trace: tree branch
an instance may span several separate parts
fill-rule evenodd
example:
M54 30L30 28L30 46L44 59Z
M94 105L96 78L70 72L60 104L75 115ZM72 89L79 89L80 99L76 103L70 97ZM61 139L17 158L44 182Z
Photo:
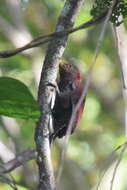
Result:
M127 135L127 53L126 55L127 47L127 37L125 28L123 24L122 23L119 27L115 28L116 36L117 43L118 53L120 66L122 75L123 85L123 91L124 107L124 117L125 131L125 135Z
M42 71L40 83L39 87L38 100L41 110L41 117L38 123L36 130L35 138L38 155L37 157L37 161L39 169L39 190L52 190L56 188L55 186L55 182L54 178L52 165L51 160L51 155L49 141L49 131L48 127L50 116L50 110L49 106L51 99L53 96L55 92L53 91L56 89L47 86L48 83L52 83L54 84L56 80L59 63L59 61L62 56L64 52L67 41L68 34L64 36L59 38L55 38L50 42ZM56 30L57 32L63 30L70 28L73 26L76 16L79 10L81 5L83 2L83 0L67 0L59 18L57 23Z
M125 143L122 150L121 151L121 152L115 165L115 167L113 171L113 175L111 181L110 190L114 189L113 188L113 185L115 178L117 170L120 164L125 152L127 148L127 144L125 141Z
M63 37L65 35L70 34L79 30L87 28L101 23L105 18L107 14L107 12L104 12L103 14L98 17L82 24L76 27L66 29L65 27L65 29L61 31L57 31L50 34L40 36L36 38L24 46L21 47L14 50L10 50L0 51L0 58L5 58L10 57L22 52L22 51L36 47L39 47L40 45L44 45L44 44L49 42L50 41L55 37Z
M87 28L89 27L100 23L104 20L105 20L106 16L108 12L108 10L104 12L96 18L94 20L94 18L76 27L72 28L65 27L64 29L57 30L57 31L47 35L43 35L36 38L29 43L24 46L21 47L14 50L10 50L2 51L0 53L0 58L5 58L16 55L16 54L28 49L34 48L35 47L39 47L39 46L44 44L52 40L53 40L54 37L62 37L68 34L70 34L76 31ZM113 9L118 5L119 1L117 1L119 0L115 1L114 6L113 4Z
M0 166L0 173L7 173L12 171L18 167L25 164L26 162L36 158L37 154L38 153L34 150L27 150L19 154L13 159L12 159L9 161L3 164L1 168Z

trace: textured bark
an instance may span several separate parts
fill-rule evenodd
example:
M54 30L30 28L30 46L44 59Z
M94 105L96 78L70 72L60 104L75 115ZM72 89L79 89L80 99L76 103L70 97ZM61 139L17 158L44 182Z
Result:
M41 111L41 116L37 126L36 131L35 138L38 155L37 157L37 161L39 169L39 190L52 190L56 189L55 181L53 171L51 159L51 156L49 140L49 131L48 127L50 115L50 110L49 106L51 99L53 96L55 92L54 88L47 85L48 84L55 84L59 63L59 61L62 56L64 52L67 41L68 35L64 35L66 36L54 38L51 42L48 47L47 54L45 58L44 65L42 70L38 96L38 101L40 105ZM67 0L59 18L58 21L56 28L56 31L59 31L70 28L73 26L76 16L84 0Z

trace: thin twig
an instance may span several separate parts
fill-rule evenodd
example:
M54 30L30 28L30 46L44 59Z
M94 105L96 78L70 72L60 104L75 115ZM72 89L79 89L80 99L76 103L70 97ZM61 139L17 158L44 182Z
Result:
M105 168L102 174L100 174L99 178L98 183L95 190L98 190L100 185L102 181L102 180L107 172L109 168L111 161L113 161L114 157L115 157L115 153L121 149L122 149L125 144L126 143L127 143L127 142L126 142L122 144L115 148L116 149L112 152L110 154L107 158L106 160L106 164L108 165L106 169Z
M23 165L27 162L31 160L36 158L37 156L37 152L34 150L27 150L19 154L13 159L3 164L2 165L0 168L0 173L7 173L12 171L18 167Z
M117 170L120 163L127 148L127 142L126 142L118 158L118 162L117 160L113 173L113 175L111 181L111 183L110 190L112 190L113 186L113 182L114 182Z
M2 181L3 183L8 184L12 189L14 189L14 190L18 190L16 183L13 177L12 177L12 175L9 175L10 176L10 178L6 176L4 174L0 174L0 181ZM10 179L11 178L11 179Z

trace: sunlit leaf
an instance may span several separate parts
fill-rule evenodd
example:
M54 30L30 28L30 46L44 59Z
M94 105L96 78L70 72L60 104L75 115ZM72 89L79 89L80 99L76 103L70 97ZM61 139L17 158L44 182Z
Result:
M0 77L0 115L3 115L17 118L32 119L37 119L39 116L39 111L38 106L32 95L26 85L25 85L21 82L18 80L12 78L6 77Z

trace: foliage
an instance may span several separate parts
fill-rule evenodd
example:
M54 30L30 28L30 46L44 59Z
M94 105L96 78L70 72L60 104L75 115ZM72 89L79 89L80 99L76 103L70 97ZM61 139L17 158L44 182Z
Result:
M110 19L112 23L118 26L120 25L127 16L127 0L122 0L118 2L113 11L112 15ZM92 10L91 9L91 13L94 17L98 17L101 14L108 10L111 5L111 3L114 1L112 0L95 0L95 3ZM121 19L122 16L122 21Z

